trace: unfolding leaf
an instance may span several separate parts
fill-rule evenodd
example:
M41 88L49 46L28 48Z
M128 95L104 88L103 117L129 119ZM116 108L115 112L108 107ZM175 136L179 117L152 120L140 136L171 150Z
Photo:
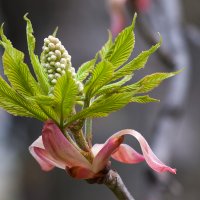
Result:
M125 75L129 75L133 73L136 70L138 70L144 67L148 60L149 56L155 52L160 46L161 43L159 41L159 43L153 46L148 50L141 53L135 58L124 66L114 73L113 80L115 80L125 76Z
M159 102L159 100L151 97L147 95L143 95L145 96L136 96L132 97L130 102L141 103L146 103L155 102Z
M90 98L95 95L95 93L109 81L113 75L113 65L107 61L101 61L101 62L97 64L95 69L94 69L91 77L87 83L86 84L84 90L85 90L86 96Z
M91 73L94 67L97 57L95 57L95 58L89 61L82 64L79 68L76 74L76 79L80 81L84 81L87 77L89 74L90 73Z
M43 105L50 106L52 106L56 104L55 98L52 96L38 95L30 98L31 100Z
M128 75L124 77L124 78L117 82L109 84L104 86L99 90L98 91L96 94L96 95L100 95L115 92L113 91L117 91L117 89L118 89L124 84L129 81L132 77L132 75Z
M152 90L161 84L162 81L175 75L179 73L181 71L176 71L178 72L164 73L156 73L149 75L146 76L137 82L133 84L125 86L120 89L120 92L128 92L136 90L137 90L138 95L140 93L146 93Z
M112 46L113 45L112 38L112 34L109 30L108 32L108 41L104 44L102 48L99 52L102 59L103 60L107 54L109 50Z
M110 114L111 113L116 111L120 109L129 103L133 95L132 91L128 93L123 93L113 94L109 96L103 96L99 98L97 99L99 100L94 101L91 106L85 109L84 109L75 115L70 118L69 120L70 124L72 121L77 121L75 120L91 117L104 117Z
M44 121L48 119L48 118L40 109L37 105L30 101L26 99L14 91L6 82L1 76L0 79L0 107L4 109L8 112L16 116L34 117L42 121Z
M54 108L53 110L53 107L39 103L37 103L40 109L44 112L47 117L48 115L48 119L52 119L54 122L59 123L59 121L60 123L58 114L55 110Z
M77 86L75 82L71 76L70 72L66 72L66 74L59 78L55 86L54 91L55 100L57 103L56 107L60 113L60 116L63 117L68 117L71 112L73 107L76 100L76 95L78 94L78 90Z
M49 88L50 87L48 81L47 75L46 75L37 55L36 56L34 52L35 50L35 39L33 35L33 30L31 22L27 17L27 15L25 15L24 18L26 20L27 24L26 31L27 37L28 49L30 57L31 62L35 73L38 81L42 89L45 94L48 94Z
M4 53L2 58L4 70L5 75L7 76L9 81L12 85L14 89L18 91L20 93L26 96L32 96L38 93L40 93L40 89L37 83L31 74L28 67L24 62L24 54L20 51L14 48L11 43L6 37L3 32L3 31L2 27L0 33L2 40L0 43L4 48Z
M113 64L115 69L116 69L120 66L125 62L127 61L130 56L132 52L134 47L135 39L133 31L135 25L136 15L135 16L131 25L123 30L117 37L114 42L114 43L104 58Z

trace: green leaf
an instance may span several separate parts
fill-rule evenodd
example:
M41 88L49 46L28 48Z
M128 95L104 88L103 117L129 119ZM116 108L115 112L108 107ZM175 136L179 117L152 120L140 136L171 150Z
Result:
M5 50L2 58L3 62L4 70L5 75L7 76L9 81L12 85L14 89L15 89L20 93L26 96L30 96L35 95L38 93L40 93L40 89L37 83L31 74L28 67L24 62L24 54L20 51L14 48L11 43L6 37L4 34L2 28L0 33L3 41L0 41L0 43L4 48Z
M37 105L30 101L26 99L22 96L13 90L6 82L1 76L0 79L0 107L1 107L11 114L18 116L33 117L43 121L47 120L48 118L40 109Z
M120 109L129 103L132 97L133 93L131 92L129 93L125 93L113 94L109 96L103 96L99 98L97 99L99 100L94 101L91 106L85 109L84 109L69 119L69 123L80 119L84 119L90 117L104 117L108 115L112 112L114 112Z
M97 59L97 55L95 58L89 61L82 64L79 68L76 74L76 79L82 82L83 81L87 78L87 77L92 71L94 67L95 63Z
M123 30L117 37L114 42L114 43L110 49L109 50L105 57L105 59L112 63L116 69L120 66L125 62L127 61L130 56L132 52L134 47L135 39L133 31L135 24L136 16L135 14L133 21L131 25Z
M35 50L35 43L36 41L33 35L33 30L31 22L26 16L27 16L27 13L24 17L27 23L26 29L27 39L28 49L30 57L31 62L34 70L34 72L41 87L44 93L44 94L48 94L49 90L49 86L47 74L44 71L44 69L41 64L37 55L36 56L34 52Z
M130 102L141 103L146 103L155 102L159 102L160 100L153 98L147 95L143 96L136 96L132 97Z
M59 78L55 86L54 91L55 101L57 102L57 106L56 107L58 110L60 114L61 119L67 117L71 114L71 112L76 100L76 96L78 93L78 88L70 73L68 72L66 72L66 74Z
M121 88L120 92L128 92L132 91L137 90L137 93L146 93L152 90L161 84L162 81L175 75L179 73L181 71L176 71L178 72L164 73L156 73L149 75L146 76L137 82L131 85L128 85Z
M112 38L112 34L109 30L108 32L108 41L104 44L102 48L99 52L102 60L104 59L107 54L109 50L112 46L113 45Z
M122 85L129 81L132 77L132 75L128 75L124 77L124 78L117 82L103 86L100 90L99 88L98 93L97 91L96 95L100 95L109 93L113 93L113 92L118 90Z
M59 124L59 117L57 113L51 106L45 105L41 103L37 103L39 107L43 112L43 114L44 112L47 117L48 115L48 119L52 119L54 121L58 124Z
M95 69L93 71L92 76L86 84L84 88L86 95L86 96L90 98L95 95L96 92L102 87L112 78L113 74L113 65L107 61L101 61L101 62L97 64Z
M152 54L160 47L161 43L160 41L159 43L158 43L150 48L149 50L145 51L144 51L141 53L135 58L127 64L114 73L113 80L115 80L125 76L125 75L129 75L133 73L136 69L137 70L144 68L144 67L147 62L150 55Z
M52 96L38 95L36 96L34 96L30 98L31 101L35 101L37 103L41 105L52 106L54 106L56 103L55 98Z
M7 39L7 38L4 34L3 30L4 22L1 26L0 31L0 35L2 39L2 41L3 41L8 44L12 46L12 45L11 41Z

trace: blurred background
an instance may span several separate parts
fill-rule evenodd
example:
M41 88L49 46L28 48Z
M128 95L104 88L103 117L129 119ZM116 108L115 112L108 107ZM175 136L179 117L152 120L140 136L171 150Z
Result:
M5 22L5 32L16 48L20 49L27 54L24 14L28 11L31 19L37 40L37 54L40 54L43 43L43 39L52 33L56 26L59 26L58 36L72 57L73 66L77 69L83 62L90 60L101 47L107 39L107 29L111 28L114 35L131 22L133 14L137 10L138 16L135 33L137 38L133 57L141 51L148 48L158 40L157 32L160 32L163 38L163 43L161 49L151 57L144 70L139 71L134 77L135 81L147 74L159 71L171 71L185 68L184 72L172 79L166 81L158 88L152 92L152 96L161 100L161 102L142 105L132 103L120 111L112 114L107 119L96 119L93 126L94 142L102 143L112 134L119 130L126 128L134 129L142 133L150 144L158 157L163 161L173 167L177 168L177 176L166 174L162 175L154 174L145 163L134 165L125 165L113 161L112 165L120 174L130 191L136 199L151 200L199 200L200 192L200 155L200 125L199 121L200 117L200 81L199 77L200 71L200 2L196 0L107 0L102 1L92 0L44 0L40 1L34 0L0 0L0 23ZM35 120L11 116L4 111L0 111L0 200L72 200L79 199L86 200L115 199L114 195L103 185L89 185L84 181L78 181L71 178L64 171L56 169L48 173L41 171L40 167L31 156L28 150L29 145L41 134L42 123ZM127 142L139 150L139 145L129 137ZM30 59L25 57L28 64Z

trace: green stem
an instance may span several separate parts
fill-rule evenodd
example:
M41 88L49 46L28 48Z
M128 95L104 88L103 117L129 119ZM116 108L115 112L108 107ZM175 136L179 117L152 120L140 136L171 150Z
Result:
M89 147L92 147L92 118L87 118L85 121L85 130L86 140L88 143Z
M81 149L83 151L81 152L83 156L87 158L88 161L92 163L93 159L93 155L89 146L86 140L82 131L82 129L81 129L77 131L73 131L73 135L76 142Z
M90 149L84 136L82 129L76 131L75 130L72 132L75 140L79 147L83 150L87 152L91 150Z
M81 153L84 154L84 152L74 141L66 131L62 130L62 132L70 143Z
M88 143L89 146L92 147L92 118L86 118L85 123L85 133L86 139ZM85 102L84 108L85 108L89 107L91 103L92 103L94 98L92 98L92 99Z

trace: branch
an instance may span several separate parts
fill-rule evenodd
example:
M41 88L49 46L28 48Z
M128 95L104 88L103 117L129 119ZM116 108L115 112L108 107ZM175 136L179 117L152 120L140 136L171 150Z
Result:
M134 200L134 199L124 184L120 176L116 171L110 170L105 177L104 183L115 195L119 200Z
M122 180L120 176L116 171L109 169L109 171L108 172L106 168L105 170L106 171L101 173L105 173L105 176L99 178L91 179L87 180L88 183L93 184L95 183L102 184L106 185L114 194L117 198L119 200L135 200L126 187Z

